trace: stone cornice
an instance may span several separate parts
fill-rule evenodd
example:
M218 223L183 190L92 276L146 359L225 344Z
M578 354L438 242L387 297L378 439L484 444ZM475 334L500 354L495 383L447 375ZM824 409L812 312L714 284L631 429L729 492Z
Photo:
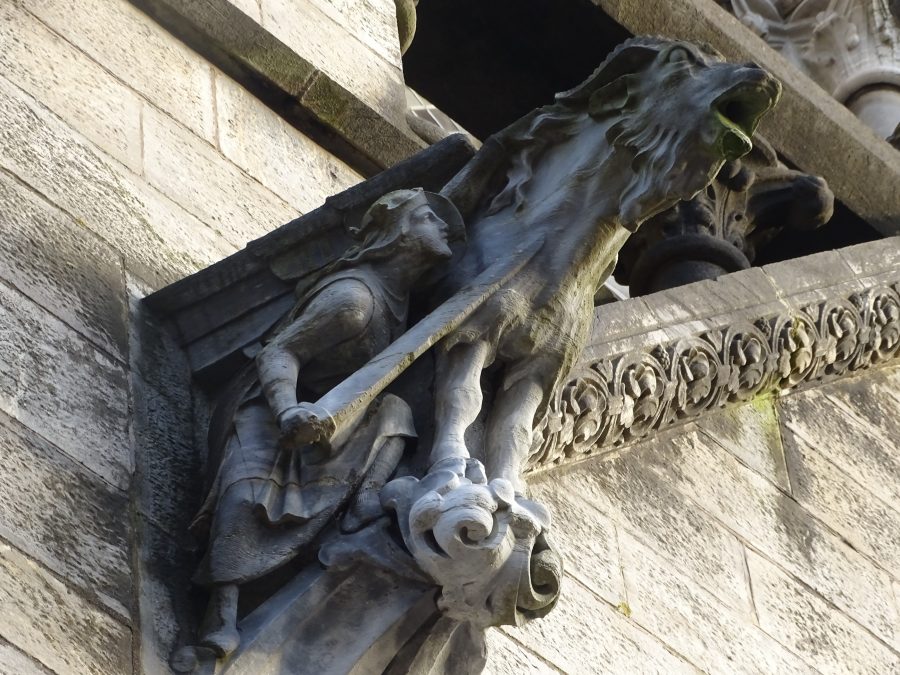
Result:
M530 462L532 471L545 470L619 448L677 424L690 421L729 404L738 404L759 396L838 378L888 362L900 353L900 237L881 241L729 275L721 279L598 308L595 323L596 340L586 351L573 374L552 403ZM627 315L643 315L644 332L625 336L616 326L627 326ZM703 306L716 313L704 318Z
M370 176L409 157L426 146L409 128L404 119L389 119L353 94L277 38L227 0L129 0L135 5L223 71L246 87L282 117L305 133L327 150L364 175Z

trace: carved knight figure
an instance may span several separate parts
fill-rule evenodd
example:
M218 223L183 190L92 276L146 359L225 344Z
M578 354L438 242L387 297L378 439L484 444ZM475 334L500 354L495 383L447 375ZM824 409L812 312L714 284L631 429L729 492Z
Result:
M541 447L534 434L589 337L596 289L613 270L619 249L643 221L706 188L724 163L748 153L758 119L776 103L781 86L756 64L728 65L706 48L659 38L635 38L618 47L586 81L492 137L436 195L417 190L395 191L374 202L359 227L362 244L341 256L298 292L298 298L214 416L210 434L211 452L224 447L218 475L202 515L211 523L209 547L197 578L213 591L200 642L219 657L237 651L203 673L270 675L353 672L464 675L479 673L484 664L484 631L490 626L518 624L550 612L560 593L561 559L552 546L550 512L528 498L523 473L530 454ZM268 573L288 569L295 573L236 626L238 589ZM424 297L426 307L406 322L409 287L430 268L436 285ZM465 229L465 245L448 247L446 226ZM403 380L414 385L405 401L385 390Z
M199 643L224 657L238 647L237 606L239 587L279 569L303 551L351 497L356 497L345 518L347 529L358 529L372 515L371 495L390 477L403 451L405 439L416 435L408 404L392 394L386 394L336 432L325 447L294 442L314 409L298 401L314 400L375 356L405 331L410 288L430 267L450 257L447 220L458 221L458 213L444 197L419 190L401 190L379 199L367 212L356 234L361 242L299 290L295 306L257 356L255 366L245 370L214 414L210 432L211 445L223 444L211 491L194 524L194 530L208 530L209 544L194 581L210 589L211 596Z

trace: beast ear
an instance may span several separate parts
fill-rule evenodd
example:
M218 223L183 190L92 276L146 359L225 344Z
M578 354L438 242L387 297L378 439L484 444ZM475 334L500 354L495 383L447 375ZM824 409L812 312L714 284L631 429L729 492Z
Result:
M600 66L583 82L569 91L558 93L556 97L557 102L566 103L577 103L591 100L594 95L625 76L639 72L651 64L659 53L670 42L651 38L635 38L624 43L614 50Z
M599 119L622 110L626 105L630 96L629 83L630 77L626 75L615 80L593 92L588 99L588 112L591 117Z

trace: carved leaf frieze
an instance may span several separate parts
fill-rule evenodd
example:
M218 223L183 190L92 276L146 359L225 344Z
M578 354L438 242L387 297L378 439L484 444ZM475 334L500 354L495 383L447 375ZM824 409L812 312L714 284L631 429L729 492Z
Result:
M878 365L897 356L900 346L900 281L872 288L845 298L823 300L795 310L707 330L696 335L582 364L561 388L538 429L528 469L538 470L630 443L677 422L697 418L705 412L732 403L743 402L768 391L788 389Z

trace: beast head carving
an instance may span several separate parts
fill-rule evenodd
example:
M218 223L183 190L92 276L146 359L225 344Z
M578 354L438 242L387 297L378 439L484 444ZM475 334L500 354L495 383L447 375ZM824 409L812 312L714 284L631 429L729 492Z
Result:
M557 95L557 106L585 110L595 121L607 123L606 138L617 151L630 153L634 177L621 196L621 213L623 225L645 217L665 195L689 199L708 184L725 161L736 159L752 149L750 139L762 115L774 106L780 95L781 88L778 82L757 64L727 64L710 48L659 38L634 38L619 46L588 79L577 87Z

